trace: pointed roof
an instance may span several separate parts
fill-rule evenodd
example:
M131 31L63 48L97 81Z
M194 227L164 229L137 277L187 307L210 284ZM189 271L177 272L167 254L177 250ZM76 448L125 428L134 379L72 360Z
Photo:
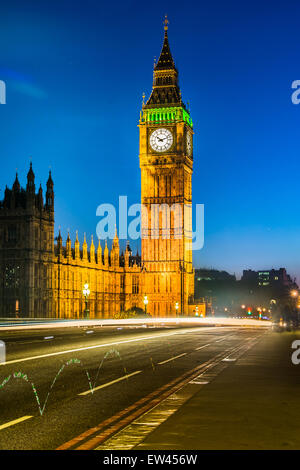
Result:
M91 235L91 243L90 247L93 248L95 248L94 244L93 235Z
M143 109L165 107L176 107L181 106L185 108L185 106L182 100L181 93L178 82L178 74L170 48L168 37L168 21L166 16L165 20L164 35L164 40L159 59L154 66L154 71L153 86L151 94L146 104L143 103Z
M49 188L53 188L54 183L53 182L51 173L51 169L49 172L49 177L47 182L47 186L48 190Z
M16 173L16 176L15 181L13 185L13 190L16 191L20 191L20 184L18 178L18 173Z
M27 177L28 181L34 181L35 176L32 168L32 162L30 162L30 168L28 172Z
M175 64L172 55L169 44L168 37L168 23L167 16L166 14L165 21L165 25L164 30L165 28L164 40L159 59L158 60L154 68L154 70L167 70L171 69L176 70Z

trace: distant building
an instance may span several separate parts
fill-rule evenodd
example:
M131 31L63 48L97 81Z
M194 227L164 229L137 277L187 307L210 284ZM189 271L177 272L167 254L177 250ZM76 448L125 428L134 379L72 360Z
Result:
M258 271L248 270L244 270L243 275L241 279L242 282L246 282L254 285L257 287L265 287L284 288L288 289L289 288L293 289L298 287L295 282L287 272L285 268L281 268L277 270L275 269Z
M214 313L217 315L221 313L224 314L224 308L232 304L232 299L235 298L236 287L237 283L235 275L230 274L225 271L220 271L213 269L208 269L203 268L199 269L195 269L195 297L196 301L200 301L206 305L206 314L209 315Z
M228 272L224 271L220 271L213 269L195 269L195 285L197 282L204 281L236 281L236 279L235 275L229 274Z

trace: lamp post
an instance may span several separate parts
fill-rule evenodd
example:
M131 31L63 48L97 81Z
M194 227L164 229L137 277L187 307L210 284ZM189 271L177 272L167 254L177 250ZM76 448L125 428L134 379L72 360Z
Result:
M89 284L85 282L83 290L83 295L85 298L85 306L84 317L87 318L89 317L88 302L88 298L90 294Z
M147 315L147 311L148 299L146 294L144 297L143 303L144 301L145 311L145 316Z
M177 301L175 304L175 311L177 317L178 314L179 304Z

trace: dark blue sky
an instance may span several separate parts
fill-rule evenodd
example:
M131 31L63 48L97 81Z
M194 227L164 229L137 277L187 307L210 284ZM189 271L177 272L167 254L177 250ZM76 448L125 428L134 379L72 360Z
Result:
M77 228L82 239L85 231L88 237L97 229L96 207L103 202L117 203L118 195L128 195L129 203L140 202L140 174L138 156L138 121L143 91L149 96L152 83L153 57L159 55L163 38L163 16L168 12L170 45L179 73L183 98L190 101L195 132L194 151L193 203L205 203L205 247L194 255L195 266L215 267L240 274L243 268L263 269L283 266L300 279L299 155L300 107L291 103L291 82L300 78L299 2L295 0L285 1L229 1L200 2L154 1L150 2L124 1L105 2L93 0L77 1L8 1L0 5L0 78L7 83L7 105L0 105L1 198L6 184L12 185L16 166L24 185L31 155L37 183L45 183L50 165L55 185L56 229L60 224L64 238L69 227L73 239Z

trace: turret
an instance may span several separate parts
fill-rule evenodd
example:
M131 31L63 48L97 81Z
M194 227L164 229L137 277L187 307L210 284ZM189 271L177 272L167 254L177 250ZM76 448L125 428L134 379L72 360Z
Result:
M58 255L61 255L62 253L62 240L61 231L59 228L59 234L57 238L57 247Z
M100 241L100 237L98 240L97 257L97 264L101 266L103 264L102 259L102 249Z
M66 254L68 261L72 257L72 253L71 242L69 231L68 234L66 242Z
M51 174L51 171L49 171L49 177L47 182L46 201L46 209L49 211L54 212L54 193L53 189L54 185Z
M109 252L107 244L107 238L105 241L104 257L104 265L108 267L109 265Z
M32 169L32 162L30 162L30 168L27 175L27 184L26 189L27 193L31 194L35 194L35 177L34 173Z
M86 234L84 232L84 241L82 247L82 256L83 254L82 258L83 260L87 260L88 259L87 250Z
M75 258L76 260L80 259L80 244L78 238L78 232L76 229L76 233L75 248Z
M112 266L117 267L119 266L119 241L117 233L117 228L115 231L115 236L113 240L113 242L111 254L111 262Z
M129 267L130 259L132 252L131 247L130 249L129 241L127 241L127 243L124 257L125 259L125 267Z
M15 194L20 192L20 184L18 178L18 173L16 173L16 176L15 181L13 185L13 191Z
M95 263L95 248L93 240L93 234L91 237L90 254L90 261L91 263Z
M27 204L27 209L31 210L34 208L35 204L35 176L32 169L32 163L30 163L30 168L27 175L26 195Z

